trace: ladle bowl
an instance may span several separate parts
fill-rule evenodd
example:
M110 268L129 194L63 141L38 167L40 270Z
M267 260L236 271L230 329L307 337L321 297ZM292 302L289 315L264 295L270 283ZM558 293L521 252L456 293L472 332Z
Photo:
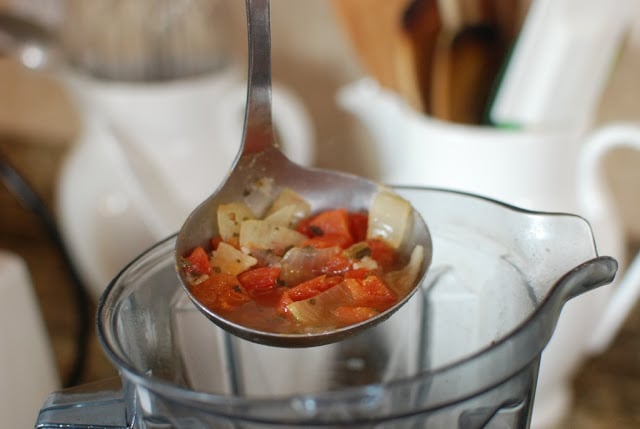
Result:
M233 202L244 202L256 213L261 213L282 188L289 188L301 195L310 205L312 213L324 209L343 208L352 211L367 210L382 185L364 178L342 172L302 167L292 162L278 149L271 119L271 79L269 9L269 0L246 0L249 52L247 102L243 140L239 154L227 178L210 197L194 210L178 233L175 250L176 266L180 267L180 259L197 246L206 245L212 237L217 235L217 209L222 204ZM429 231L421 215L414 208L409 226L410 231L398 251L401 258L407 259L412 249L419 244L425 250L419 274L409 289L411 291L390 308L362 322L332 330L300 334L285 334L256 330L230 321L200 303L189 291L188 280L182 270L176 269L187 292L198 308L213 322L237 336L259 343L285 347L300 347L315 346L337 341L384 320L401 307L417 289L429 266L432 255L432 245Z

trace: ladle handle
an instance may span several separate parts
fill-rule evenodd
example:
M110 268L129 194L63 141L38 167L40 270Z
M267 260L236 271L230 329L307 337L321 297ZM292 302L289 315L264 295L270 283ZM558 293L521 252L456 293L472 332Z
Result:
M274 145L274 136L272 124L271 99L271 51L270 28L270 7L269 0L245 0L246 7L248 38L248 75L247 104L243 142L243 154L256 153Z

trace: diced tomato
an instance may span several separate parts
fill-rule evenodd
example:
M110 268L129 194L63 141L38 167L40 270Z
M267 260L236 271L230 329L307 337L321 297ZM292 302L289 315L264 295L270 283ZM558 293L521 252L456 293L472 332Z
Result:
M238 307L252 300L251 299L246 291L238 284L236 283L232 285L226 285L221 292L218 297L218 301L217 305L221 311L229 310L233 310Z
M353 305L373 308L379 311L383 311L387 309L397 302L397 295L390 289L386 285L381 278L375 275L370 275L361 280L351 279L345 279L344 281L347 285L353 297Z
M349 222L351 234L353 238L354 242L366 241L367 230L368 228L368 215L363 212L350 212L349 215Z
M342 281L342 276L334 276L320 275L297 285L289 289L286 293L291 300L295 302L296 301L307 299L312 297L334 286Z
M366 241L371 250L371 258L375 260L379 265L383 271L387 271L391 269L396 265L397 261L397 254L395 250L389 245L383 241L379 239L371 239Z
M313 236L343 236L342 240L345 244L342 247L347 247L354 243L350 228L349 213L344 209L336 209L322 212L313 217L308 227L313 234Z
M238 282L235 276L228 274L211 274L206 280L191 287L191 292L196 299L205 306L213 310L228 311L249 301L250 297Z
M356 307L346 306L340 306L333 311L333 313L336 318L338 323L345 326L361 322L367 320L371 318L379 313L378 311L370 307L364 307L360 306Z
M218 292L212 283L211 284L208 280L201 283L194 285L190 286L190 290L194 298L200 303L204 306L211 309L215 308L218 296Z
M238 275L238 281L250 295L261 295L269 292L277 287L278 279L281 271L280 267L258 267L243 272Z
M250 294L254 301L261 306L265 307L278 308L284 292L286 288L280 287L276 287L267 292L258 295L256 294Z
M364 268L360 268L356 269L351 269L344 273L344 277L346 278L350 278L360 280L364 279L367 276L371 273L371 270Z
M322 270L323 274L336 275L343 274L349 271L351 267L351 261L346 257L341 254L337 254L329 259L325 264Z
M288 308L286 307L290 304L294 302L291 298L289 294L289 291L285 291L281 296L278 303L277 308L277 312L281 315L290 318L292 317Z
M310 227L313 218L311 217L301 219L296 226L296 230L310 238L315 236Z
M194 248L190 254L184 258L184 269L185 273L198 276L199 275L211 274L211 267L209 261L209 256L203 247L198 247Z

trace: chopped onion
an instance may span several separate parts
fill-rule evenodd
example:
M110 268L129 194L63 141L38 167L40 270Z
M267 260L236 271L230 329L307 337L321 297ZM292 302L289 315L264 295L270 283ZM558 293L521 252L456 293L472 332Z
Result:
M310 214L311 208L309 203L300 195L291 189L289 188L283 188L271 205L266 215L269 216L285 207L293 206L293 208L289 208L292 214L292 222L294 224Z
M296 320L304 324L321 328L335 324L335 318L333 315L333 310L338 307L348 304L352 301L352 297L348 287L341 283L311 298L294 302L288 305L287 308Z
M367 235L367 239L378 238L383 240L395 249L401 245L409 228L412 210L411 205L404 199L390 190L381 188L374 198L369 211L369 217Z
M366 256L353 263L353 268L356 269L365 269L369 271L375 271L379 269L379 266L376 260L368 256Z
M242 222L240 229L239 238L240 246L250 249L254 248L261 249L272 249L276 255L282 254L289 248L300 244L306 240L306 236L292 229L262 220L253 219Z
M282 255L276 255L272 250L268 249L259 249L255 248L251 249L247 248L243 248L242 250L257 259L259 265L264 266L280 266L280 262L282 259Z
M210 262L212 269L216 272L231 274L236 275L257 264L257 259L247 254L224 242L221 242L213 253Z
M331 258L340 253L340 248L336 247L322 248L316 248L309 246L304 247L293 247L286 252L281 262L281 269L280 278L288 285L292 285L300 283L322 274L322 270Z
M264 220L271 223L278 225L284 226L290 228L294 228L300 219L298 216L298 207L294 205L287 205L273 212L267 216Z
M233 202L231 203L219 205L217 209L218 227L219 236L226 242L239 239L238 238L241 225L245 220L254 219L255 215L245 203Z
M384 280L393 291L400 295L406 294L409 288L413 286L419 274L424 257L424 249L422 245L416 245L411 254L408 264L398 270L389 272L384 275Z

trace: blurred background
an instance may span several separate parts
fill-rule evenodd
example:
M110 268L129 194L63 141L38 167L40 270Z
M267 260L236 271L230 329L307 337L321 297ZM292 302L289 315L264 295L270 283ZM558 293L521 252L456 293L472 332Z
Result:
M365 76L373 76L393 88L393 81L377 59L368 55L348 25L349 16L336 0L272 0L272 37L274 82L300 107L310 122L306 132L314 157L304 158L311 164L376 177L377 171L371 156L371 135L361 123L337 104L336 95L341 88ZM82 319L76 309L77 295L68 269L58 247L38 217L24 206L6 187L0 185L0 248L14 253L25 261L38 310L42 313L44 340L50 343L55 376L47 387L61 385L70 379L79 384L115 376L116 372L101 352L93 328L96 294L88 293L88 318ZM67 158L78 143L84 113L74 101L73 88L54 71L29 69L11 56L0 57L0 152L32 186L56 219L60 216L60 178ZM640 425L640 315L633 310L608 350L587 360L577 372L573 385L575 400L571 411L558 428L631 428ZM640 12L634 9L629 28L611 66L590 127L614 121L640 122ZM626 248L631 257L640 246L640 152L629 149L618 149L606 156L605 173L619 212ZM225 35L218 41L224 48L225 66L243 68L246 48L243 2L237 1L224 10ZM0 0L0 11L12 11L54 27L64 21L53 0ZM79 373L76 366L77 337L81 330L78 323L89 324L87 364ZM529 4L513 0L497 10L510 10L515 35ZM90 60L80 46L86 35L69 35L78 62ZM395 35L378 34L375 52L398 51L398 47L384 47ZM103 176L113 170L106 164L74 180L89 182L94 175ZM409 101L426 109L423 96ZM457 118L460 122L473 121L463 114ZM216 65L194 63L194 69ZM89 32L92 18L85 18ZM168 73L184 73L167 67ZM203 35L209 36L204 22ZM197 56L196 47L188 53ZM44 396L34 401L41 404ZM202 49L221 49L206 46Z

